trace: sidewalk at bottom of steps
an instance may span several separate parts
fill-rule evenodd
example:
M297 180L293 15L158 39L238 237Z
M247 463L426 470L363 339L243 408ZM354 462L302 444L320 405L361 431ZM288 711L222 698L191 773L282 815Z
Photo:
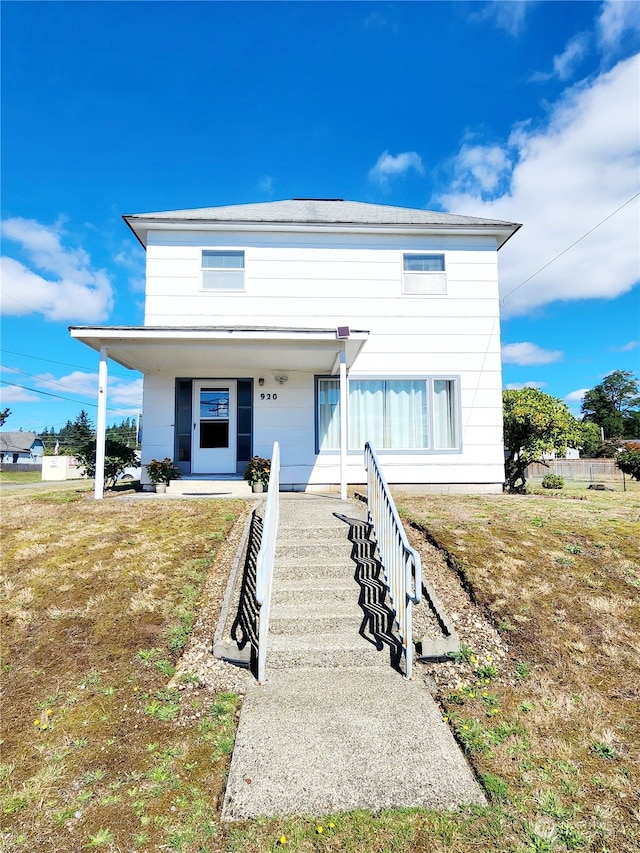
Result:
M253 685L246 696L240 718L222 812L224 821L293 814L318 815L356 809L377 809L411 807L452 808L464 803L485 804L484 796L428 691L417 682L409 682L393 670L337 668L329 670L299 669L294 672L273 672L264 686Z

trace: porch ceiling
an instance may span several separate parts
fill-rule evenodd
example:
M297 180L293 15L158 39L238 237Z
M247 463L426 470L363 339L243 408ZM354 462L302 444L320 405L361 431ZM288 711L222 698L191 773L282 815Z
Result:
M235 375L242 370L300 371L322 373L337 373L339 353L345 343L347 369L351 366L367 340L368 331L350 331L348 339L338 338L336 329L317 329L299 330L264 328L202 328L180 329L164 327L70 327L71 336L99 352L102 346L106 347L109 358L126 367L147 374L156 372L171 371L176 375L196 376L227 371Z

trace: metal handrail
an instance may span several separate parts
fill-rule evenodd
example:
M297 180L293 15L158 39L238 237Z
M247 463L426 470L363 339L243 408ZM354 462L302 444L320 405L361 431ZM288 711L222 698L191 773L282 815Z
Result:
M261 543L257 558L256 573L256 601L259 607L258 622L258 671L257 675L259 683L263 683L266 679L266 659L270 606L271 590L275 559L276 540L279 518L280 453L278 441L273 446L266 504L263 522L263 527Z
M364 452L364 460L367 473L367 498L369 522L373 528L388 590L398 625L405 656L405 676L411 679L413 658L412 649L412 605L420 602L422 591L422 577L420 555L409 544L376 454L371 444L367 441Z

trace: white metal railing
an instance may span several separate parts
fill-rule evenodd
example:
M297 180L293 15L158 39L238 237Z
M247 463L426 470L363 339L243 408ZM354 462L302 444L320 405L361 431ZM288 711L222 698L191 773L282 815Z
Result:
M276 542L279 518L280 457L278 442L274 442L273 447L269 480L261 543L257 558L256 575L256 600L259 607L258 622L258 681L263 684L266 679L266 659L269 621L271 590L274 567Z
M412 673L413 654L412 643L412 605L421 601L422 581L420 556L409 544L375 452L368 441L364 451L364 460L367 473L367 497L369 521L373 528L388 590L398 624L405 656L405 676L410 679Z

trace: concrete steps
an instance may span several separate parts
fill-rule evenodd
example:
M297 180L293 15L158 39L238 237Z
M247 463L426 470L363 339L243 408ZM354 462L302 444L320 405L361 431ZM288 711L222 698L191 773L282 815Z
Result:
M266 683L250 685L244 700L226 788L221 819L228 821L295 814L319 815L359 809L453 808L466 803L485 805L485 799L430 694L419 679L408 681L392 668L393 630L385 621L392 618L382 597L372 595L367 613L358 603L373 591L367 559L353 561L349 524L335 517L335 512L351 516L362 512L361 505L328 499L290 501L281 495L279 536L272 588ZM378 639L369 642L360 631ZM374 625L379 615L382 627Z
M295 625L295 633L281 634L270 634L267 655L267 672L301 667L312 668L331 668L335 666L358 668L362 666L389 666L389 657L381 655L375 647L359 636L356 629L346 629L324 633L300 633L300 627Z
M272 591L267 658L267 672L297 668L374 667L389 666L389 655L380 652L373 643L359 633L365 615L358 603L361 590L355 578L356 565L351 558L353 544L349 538L350 525L335 515L342 512L353 516L353 503L346 507L334 499L310 501L289 500L281 494L280 517ZM359 519L364 524L364 511Z

